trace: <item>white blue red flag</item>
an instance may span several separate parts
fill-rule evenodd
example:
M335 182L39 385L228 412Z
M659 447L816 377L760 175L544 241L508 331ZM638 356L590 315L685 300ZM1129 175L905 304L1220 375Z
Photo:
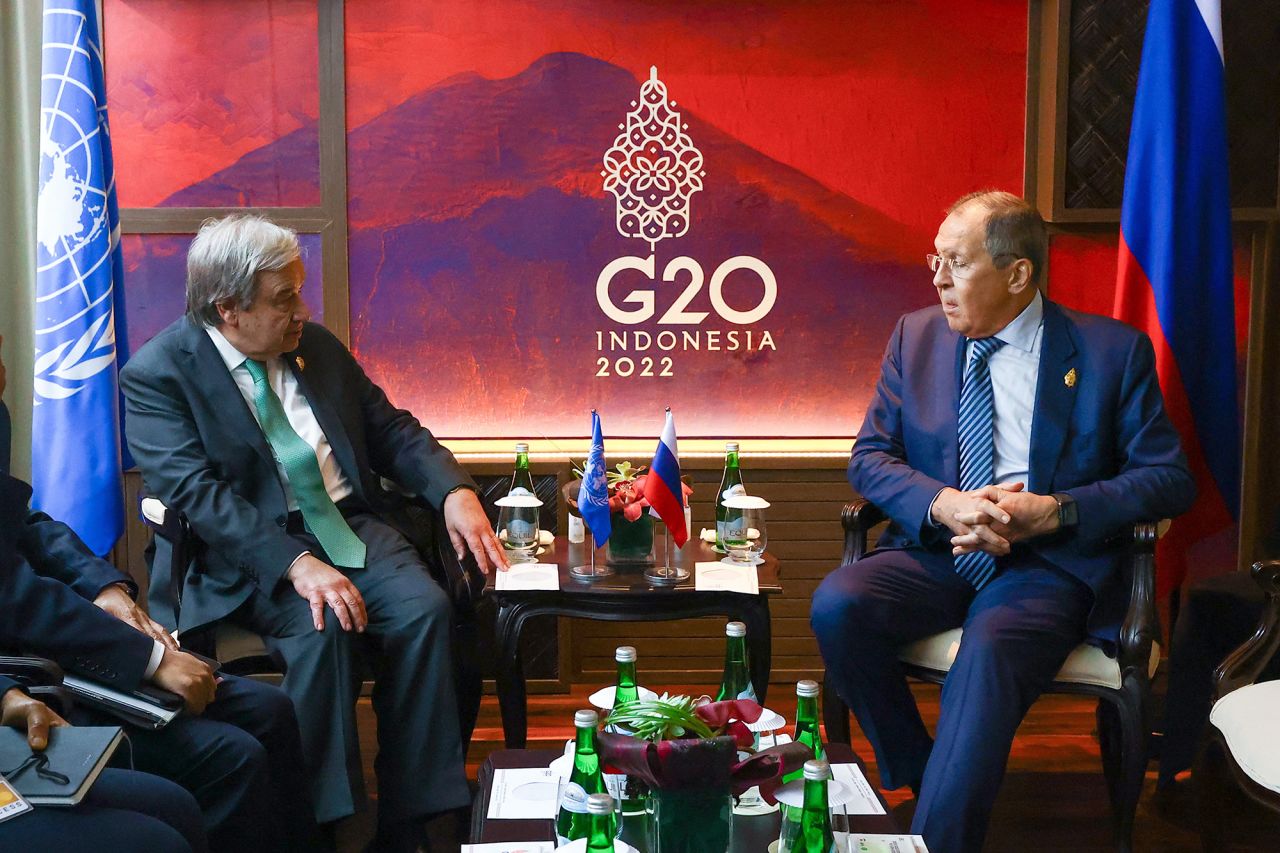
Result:
M1161 593L1179 585L1186 575L1188 546L1230 525L1238 513L1240 428L1237 400L1236 358L1221 17L1218 0L1152 0L1149 10L1129 144L1121 222L1115 316L1147 332L1154 343L1159 378L1169 416L1177 428L1199 489L1196 505L1175 523L1161 544Z
M645 479L644 494L650 505L653 513L661 518L678 547L683 547L689 536L685 520L683 490L676 435L672 413L668 408L662 434L656 449L648 475Z
M70 525L97 554L107 553L123 531L122 460L116 351L125 349L120 232L95 0L45 0L43 18L39 189L37 215L37 266L34 320L35 353L32 449L33 505Z
M578 497L579 512L593 536L596 547L604 544L611 534L611 519L601 422L597 412L592 409L592 439L591 450L584 466L583 475Z

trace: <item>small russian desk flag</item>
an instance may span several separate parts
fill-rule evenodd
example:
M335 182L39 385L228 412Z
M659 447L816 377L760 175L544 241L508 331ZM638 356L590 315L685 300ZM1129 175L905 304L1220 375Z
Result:
M653 513L659 516L666 525L677 546L682 548L689 536L685 521L683 493L675 427L672 412L667 408L664 428L651 465L649 473L645 480L644 495L651 507Z

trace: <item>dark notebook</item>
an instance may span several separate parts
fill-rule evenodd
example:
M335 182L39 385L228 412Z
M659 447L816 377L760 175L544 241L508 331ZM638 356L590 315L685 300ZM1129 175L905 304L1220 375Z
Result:
M114 726L101 727L58 727L50 730L49 744L43 752L33 752L28 745L26 735L13 728L0 727L0 772L29 803L35 805L72 806L78 804L91 787L122 740L121 728Z

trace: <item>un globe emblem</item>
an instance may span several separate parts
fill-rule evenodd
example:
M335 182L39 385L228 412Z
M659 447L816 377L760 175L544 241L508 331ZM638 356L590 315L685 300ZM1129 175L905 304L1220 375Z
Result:
M115 341L113 316L113 251L118 241L110 153L99 48L89 37L83 14L71 9L50 9L46 11L46 36L43 44L39 190L37 206L36 347L35 381L36 401L67 398L81 391L85 382L115 361ZM64 36L49 38L51 29L56 28Z

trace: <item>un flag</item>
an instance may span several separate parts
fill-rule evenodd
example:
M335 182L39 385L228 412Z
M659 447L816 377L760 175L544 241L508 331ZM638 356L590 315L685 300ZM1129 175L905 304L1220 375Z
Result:
M43 25L36 301L34 314L35 360L32 454L33 504L70 525L97 554L106 554L123 530L122 451L120 431L117 351L125 351L120 235L95 0L45 0Z

